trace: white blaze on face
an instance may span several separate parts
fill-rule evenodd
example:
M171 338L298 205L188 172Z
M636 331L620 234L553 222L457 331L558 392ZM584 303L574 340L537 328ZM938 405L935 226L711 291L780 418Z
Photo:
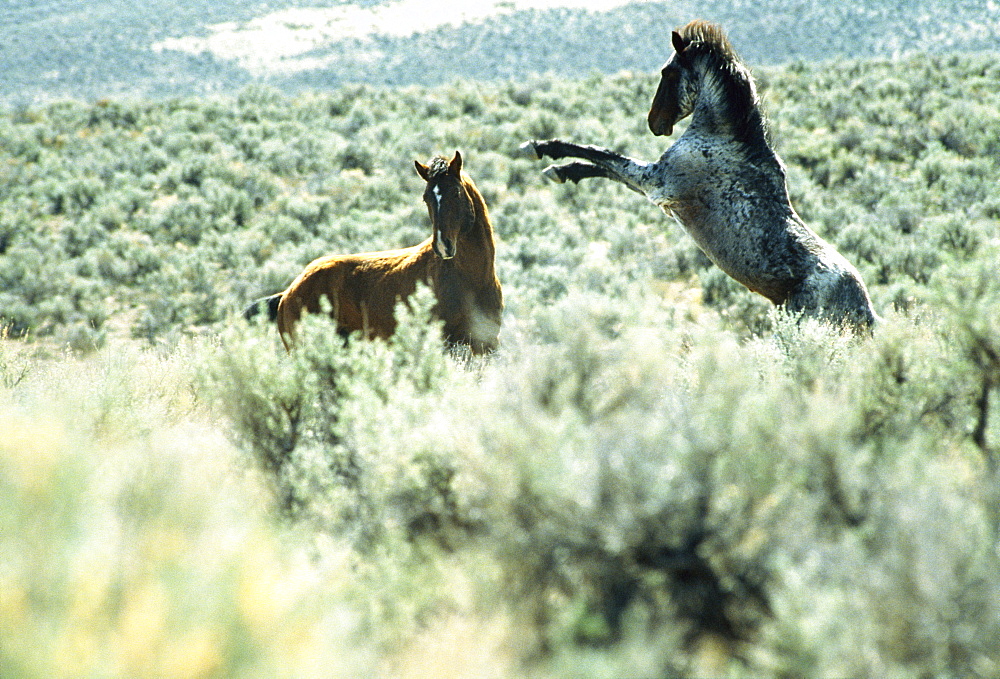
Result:
M440 185L435 185L432 190L432 193L434 197L435 204L434 208L435 222L436 240L440 243L441 236L439 227L438 226L442 195L441 197Z

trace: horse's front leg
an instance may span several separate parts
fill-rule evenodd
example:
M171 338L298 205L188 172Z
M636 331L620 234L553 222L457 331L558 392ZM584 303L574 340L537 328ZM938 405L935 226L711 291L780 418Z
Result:
M619 182L640 193L646 194L650 187L648 173L648 164L637 161L605 148L588 145L579 145L556 140L547 141L528 141L521 145L522 152L540 159L546 156L555 160L566 158L577 158L588 162L576 162L563 165L553 165L543 170L544 174L554 181L561 183L570 180L576 182L583 178L600 177Z
M604 168L587 162L573 162L561 165L551 165L543 170L543 174L555 183L564 183L567 181L578 182L582 179L596 177L614 179Z
M537 159L541 159L547 157L557 161L566 158L576 158L589 161L596 164L612 162L627 159L623 156L606 148L590 145L582 145L565 142L561 140L550 140L546 141L530 140L521 145L521 150L528 155Z

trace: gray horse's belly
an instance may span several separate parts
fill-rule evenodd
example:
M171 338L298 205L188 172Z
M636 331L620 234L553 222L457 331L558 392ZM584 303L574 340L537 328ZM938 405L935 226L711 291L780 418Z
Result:
M701 200L675 202L663 207L681 223L707 257L728 275L752 291L762 295L777 305L783 303L804 278L808 253L805 247L795 247L794 237L786 230L761 226L761 216L731 212L722 218Z

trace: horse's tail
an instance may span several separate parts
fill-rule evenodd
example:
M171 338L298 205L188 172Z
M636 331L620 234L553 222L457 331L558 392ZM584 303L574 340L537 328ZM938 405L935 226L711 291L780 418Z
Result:
M251 321L259 314L266 309L268 320L276 323L278 315L278 306L284 293L277 293L270 296L258 299L253 302L244 310L243 315L246 320Z

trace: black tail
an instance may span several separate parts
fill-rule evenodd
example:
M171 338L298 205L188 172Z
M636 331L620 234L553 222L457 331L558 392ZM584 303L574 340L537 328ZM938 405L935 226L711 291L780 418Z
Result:
M273 322L277 321L278 309L283 293L277 293L270 296L258 299L253 302L244 310L243 317L249 321L253 320L256 316L266 309L269 321Z

